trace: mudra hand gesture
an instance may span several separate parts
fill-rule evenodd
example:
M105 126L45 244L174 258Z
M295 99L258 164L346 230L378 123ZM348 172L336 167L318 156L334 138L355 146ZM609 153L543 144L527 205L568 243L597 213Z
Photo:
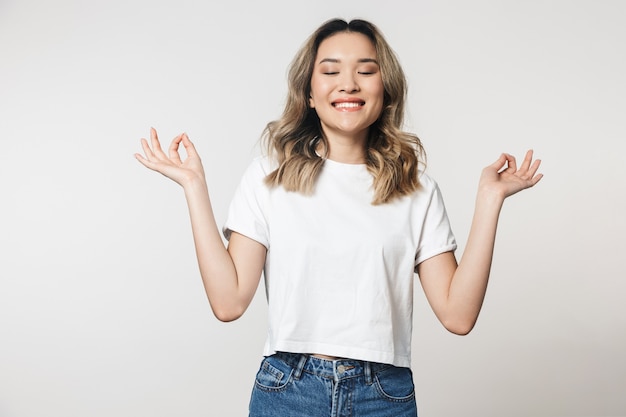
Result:
M518 192L531 187L538 183L544 175L536 173L542 161L538 159L533 162L533 150L528 150L521 165L518 169L515 157L509 154L504 153L492 164L484 168L481 175L479 183L479 193L484 192L493 193L498 197L504 199Z
M136 159L149 169L156 171L171 179L184 187L190 183L198 180L205 181L205 175L201 160L193 144L185 133L180 134L173 139L166 154L162 149L155 129L151 127L150 143L143 137L141 142L145 157L138 153L135 154ZM183 161L180 156L179 149L181 142L184 147L188 157Z

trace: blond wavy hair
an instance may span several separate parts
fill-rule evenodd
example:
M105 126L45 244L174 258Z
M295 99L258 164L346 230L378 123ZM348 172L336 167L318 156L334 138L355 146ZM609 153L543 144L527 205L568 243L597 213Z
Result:
M365 163L373 178L373 204L383 204L401 196L407 195L419 188L419 165L425 163L425 153L421 142L417 136L402 130L407 87L405 75L393 51L376 26L364 20L353 20L349 22L339 19L332 19L320 26L307 40L293 59L288 72L288 96L282 117L267 124L262 137L269 154L276 158L279 167L264 179L269 186L283 186L286 190L309 194L314 191L316 181L325 160L315 152L321 141L323 149L330 149L315 109L309 107L310 85L316 55L321 42L335 34L345 32L361 33L371 39L376 51L384 89L383 109L377 120L370 126L366 147Z

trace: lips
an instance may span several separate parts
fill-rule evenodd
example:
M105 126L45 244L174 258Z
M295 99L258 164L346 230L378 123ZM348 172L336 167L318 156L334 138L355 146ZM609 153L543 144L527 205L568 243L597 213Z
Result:
M350 100L338 100L331 103L334 108L341 110L352 110L360 108L365 105L365 101L352 99Z

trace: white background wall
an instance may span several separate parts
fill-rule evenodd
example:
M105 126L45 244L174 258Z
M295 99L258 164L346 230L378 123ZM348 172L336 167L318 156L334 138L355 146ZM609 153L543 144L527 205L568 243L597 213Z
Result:
M399 56L410 81L408 128L420 135L429 153L429 171L441 185L462 254L472 212L475 187L481 169L504 151L520 155L529 147L543 160L544 180L535 188L507 200L502 214L491 283L476 330L464 339L446 333L438 323L417 286L413 365L421 416L626 416L626 325L624 256L626 168L624 162L626 131L626 2L620 0L334 1L299 2L286 0L210 2L182 0L110 0L106 2L22 0L0 0L0 417L244 416L264 340L266 306L262 290L242 320L222 325L211 314L197 270L183 193L177 185L146 169L132 158L152 125L167 139L186 130L202 155L218 222L223 223L229 201L266 122L279 116L285 95L286 68L297 48L317 26L330 17L370 19L380 27Z

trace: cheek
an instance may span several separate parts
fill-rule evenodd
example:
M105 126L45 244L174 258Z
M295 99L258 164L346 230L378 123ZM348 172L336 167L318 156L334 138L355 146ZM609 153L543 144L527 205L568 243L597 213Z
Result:
M375 89L379 98L381 102L384 100L384 91L385 93L383 82L382 84L382 80L380 80L376 83L375 88Z
M332 91L332 87L327 83L312 80L310 93L309 100L310 107L315 107L315 104L320 105L324 104L328 99L329 96Z
M384 100L384 88L382 84L382 83L372 86L372 91L374 95L375 95L377 99L377 102L378 108L379 106L381 111L383 106Z
M315 77L312 77L310 84L309 100L309 104L311 108L315 108L315 100L318 99L320 87Z
M326 88L325 84L321 79L320 81L317 77L313 77L311 81L311 95L314 97L319 96L325 92Z

